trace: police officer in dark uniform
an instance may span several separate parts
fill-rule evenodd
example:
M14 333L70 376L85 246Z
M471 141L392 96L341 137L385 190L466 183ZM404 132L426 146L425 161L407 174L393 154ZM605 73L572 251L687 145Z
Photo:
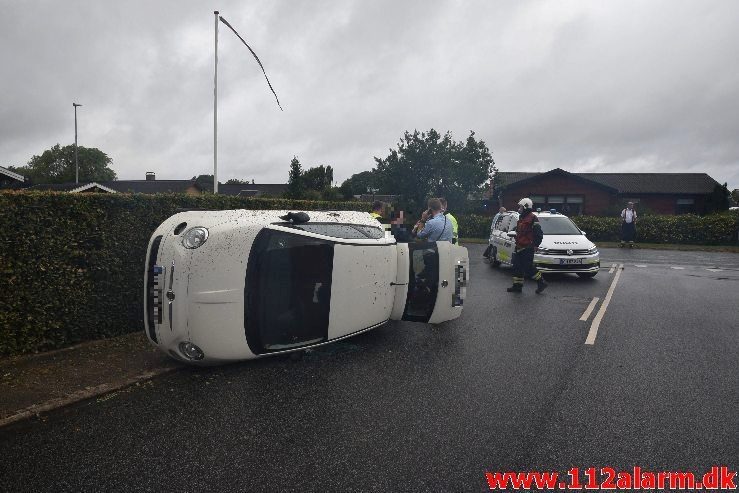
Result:
M518 202L519 208L519 219L516 226L515 251L513 257L513 286L507 289L508 292L521 293L525 276L537 281L537 288L535 292L539 295L547 286L543 279L541 274L534 265L534 257L535 249L540 245L543 238L543 233L537 217L533 212L533 201L528 198L523 198Z

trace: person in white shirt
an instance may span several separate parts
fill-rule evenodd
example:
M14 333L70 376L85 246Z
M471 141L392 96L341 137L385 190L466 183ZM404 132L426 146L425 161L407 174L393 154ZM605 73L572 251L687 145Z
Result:
M622 231L620 247L623 247L628 241L629 247L633 247L635 234L636 231L635 226L638 217L637 213L634 209L634 202L628 202L626 208L622 210L621 214L622 222Z

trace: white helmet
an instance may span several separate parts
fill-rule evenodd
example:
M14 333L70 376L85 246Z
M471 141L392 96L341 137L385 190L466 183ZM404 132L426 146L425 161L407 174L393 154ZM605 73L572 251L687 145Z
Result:
M525 209L531 210L533 207L533 203L531 199L529 198L522 198L517 204Z

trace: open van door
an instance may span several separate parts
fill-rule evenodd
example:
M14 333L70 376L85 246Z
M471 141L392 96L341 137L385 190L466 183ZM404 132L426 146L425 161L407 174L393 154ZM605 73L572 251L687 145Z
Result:
M461 315L469 273L468 249L446 242L423 242L417 243L398 244L399 265L399 281L407 281L405 304L402 315L397 305L400 300L396 296L396 305L391 318L434 324L454 319ZM407 278L400 279L400 266L404 263L408 265Z

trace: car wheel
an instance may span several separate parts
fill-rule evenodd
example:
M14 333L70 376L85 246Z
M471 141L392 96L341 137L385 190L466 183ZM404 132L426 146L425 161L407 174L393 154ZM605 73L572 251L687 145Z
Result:
M594 277L597 273L598 272L590 272L586 273L577 273L577 275L581 278L590 278Z

